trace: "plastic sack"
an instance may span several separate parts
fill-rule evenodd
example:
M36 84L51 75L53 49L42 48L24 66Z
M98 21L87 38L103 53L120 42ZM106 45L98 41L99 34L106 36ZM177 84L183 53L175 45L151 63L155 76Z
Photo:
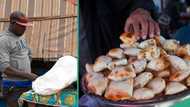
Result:
M77 59L71 56L66 56L59 58L57 62L55 64L48 72L43 75L39 77L34 81L32 83L32 88L37 94L44 95L49 95L54 94L58 92L71 84L75 81L77 80Z

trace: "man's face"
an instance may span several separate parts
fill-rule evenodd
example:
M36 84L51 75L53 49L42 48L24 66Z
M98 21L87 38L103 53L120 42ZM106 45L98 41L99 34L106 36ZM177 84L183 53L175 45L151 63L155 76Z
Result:
M26 26L23 26L16 23L13 24L14 32L17 36L22 36L24 33L26 29Z

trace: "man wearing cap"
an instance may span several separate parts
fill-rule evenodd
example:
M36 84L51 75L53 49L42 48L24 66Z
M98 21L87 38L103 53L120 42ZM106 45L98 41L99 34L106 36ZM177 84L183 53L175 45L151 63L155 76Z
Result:
M28 48L25 40L22 35L23 35L25 31L27 26L31 26L32 25L28 23L28 19L27 18L23 13L17 11L10 14L10 23L8 29L1 33L0 34L0 72L1 70L3 81L2 79L3 89L3 95L6 101L8 107L18 107L17 100L21 94L31 88L31 81L36 79L37 75L33 73L31 73L31 61L30 63L31 54L29 48Z

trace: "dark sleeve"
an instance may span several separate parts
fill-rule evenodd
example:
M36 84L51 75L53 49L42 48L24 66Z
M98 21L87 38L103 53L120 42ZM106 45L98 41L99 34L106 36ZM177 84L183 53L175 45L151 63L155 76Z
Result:
M95 97L88 95L87 96L86 94L82 96L79 101L79 107L103 107L99 105Z
M152 17L155 19L157 19L157 14L154 2L152 1L154 0L131 0L133 1L132 5L131 12L138 8L142 8L150 12Z

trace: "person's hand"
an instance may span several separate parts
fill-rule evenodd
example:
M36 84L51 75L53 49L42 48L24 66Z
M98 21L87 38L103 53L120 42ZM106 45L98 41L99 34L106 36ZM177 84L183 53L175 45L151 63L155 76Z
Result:
M148 37L152 38L153 37L156 35L160 35L160 29L158 23L155 22L152 18L149 12L143 9L139 8L140 9L137 9L133 12L132 12L126 21L124 29L125 32L134 32L135 36L137 40L141 38L144 39L146 39Z
M28 79L32 81L36 79L36 78L39 76L33 73L30 73L28 77Z

